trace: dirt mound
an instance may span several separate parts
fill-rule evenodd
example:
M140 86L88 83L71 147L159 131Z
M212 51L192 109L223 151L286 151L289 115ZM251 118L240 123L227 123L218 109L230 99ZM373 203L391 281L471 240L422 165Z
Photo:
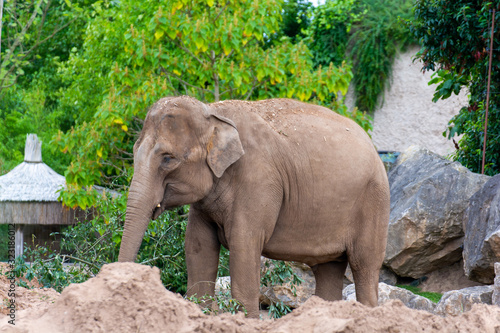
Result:
M66 288L54 304L43 310L23 310L16 314L16 326L8 325L5 319L0 324L0 332L194 332L322 332L494 332L500 329L500 308L495 306L475 305L471 311L455 318L444 318L422 311L411 310L398 301L393 301L375 308L369 308L354 302L328 302L315 297L310 298L303 306L287 316L275 321L263 321L244 318L242 314L213 316L204 315L197 306L166 290L161 283L159 269L130 263L115 263L104 266L98 276L80 284L73 284Z
M59 297L59 293L52 289L48 288L40 289L41 285L35 278L30 281L24 278L15 278L16 283L20 280L25 282L28 288L21 287L16 285L14 290L15 296L15 302L17 310L37 308L45 309ZM9 313L8 307L10 304L9 290L12 281L7 278L6 273L9 272L9 267L7 263L0 263L0 297L1 301L0 310L0 315L5 315Z

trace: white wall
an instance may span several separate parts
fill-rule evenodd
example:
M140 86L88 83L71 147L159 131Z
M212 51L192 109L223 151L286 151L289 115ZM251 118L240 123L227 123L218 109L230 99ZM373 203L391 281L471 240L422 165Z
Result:
M442 136L443 131L447 128L448 121L459 112L461 107L467 105L466 91L462 91L459 96L453 95L449 98L433 104L432 99L436 85L428 85L432 73L426 72L425 74L421 72L422 65L420 61L413 63L412 59L419 49L417 45L396 56L394 64L391 84L386 90L383 103L375 112L372 136L372 140L378 150L404 151L408 147L412 145L419 145L443 156L451 153L455 150L453 142ZM351 91L346 97L346 103L352 108L353 103Z

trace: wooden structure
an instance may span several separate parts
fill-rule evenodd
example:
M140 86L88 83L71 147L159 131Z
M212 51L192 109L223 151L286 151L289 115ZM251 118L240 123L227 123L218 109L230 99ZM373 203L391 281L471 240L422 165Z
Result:
M38 239L38 243L44 241L53 241L48 238L49 231L55 231L54 226L73 224L79 218L84 218L84 212L67 208L57 201L59 195L58 191L65 186L65 178L57 173L48 166L42 162L41 143L35 134L27 134L24 162L19 165L5 175L0 177L0 223L16 225L15 242L15 257L22 255L24 240L28 230L30 234L45 234L44 239Z

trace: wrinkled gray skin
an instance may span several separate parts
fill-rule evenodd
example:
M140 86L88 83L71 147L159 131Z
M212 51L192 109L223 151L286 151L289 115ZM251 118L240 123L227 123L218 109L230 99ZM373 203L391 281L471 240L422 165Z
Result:
M230 250L230 268L232 296L243 303L250 317L258 317L258 307L261 254L269 258L302 262L312 267L317 283L316 294L327 300L340 300L342 296L342 282L347 263L351 266L356 287L357 301L370 306L377 306L378 276L385 252L389 214L389 188L385 169L367 134L352 121L322 107L284 99L269 100L256 102L226 101L207 105L189 97L163 98L153 105L147 115L142 132L134 147L135 173L130 187L124 233L118 261L134 261L150 219L156 219L164 210L191 203L185 241L188 275L188 295L213 295L221 243Z

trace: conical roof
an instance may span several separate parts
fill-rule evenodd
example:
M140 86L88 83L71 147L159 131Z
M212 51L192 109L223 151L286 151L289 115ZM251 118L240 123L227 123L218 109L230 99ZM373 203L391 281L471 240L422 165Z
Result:
M42 162L41 149L41 143L35 134L28 134L26 142L24 162L19 165L5 175L0 177L0 202L13 201L40 201L45 202L56 201L60 194L56 192L65 186L65 178L57 173L47 165Z

